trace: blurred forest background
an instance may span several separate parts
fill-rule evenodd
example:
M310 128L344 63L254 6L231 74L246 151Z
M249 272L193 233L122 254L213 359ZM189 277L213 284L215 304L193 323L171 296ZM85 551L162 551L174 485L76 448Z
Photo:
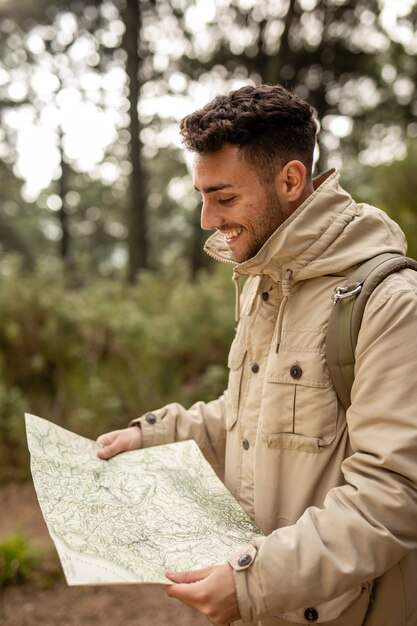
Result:
M228 267L217 267L201 251L205 235L199 227L199 199L191 183L189 160L179 141L178 120L216 95L249 83L283 83L315 106L320 123L316 171L335 166L342 170L342 181L356 198L381 206L401 224L408 237L411 255L417 256L417 95L417 3L413 0L96 0L68 2L39 0L0 1L0 481L28 476L23 413L29 410L89 437L126 424L128 420L173 399L186 403L216 397L226 385L225 357L233 332L233 290Z

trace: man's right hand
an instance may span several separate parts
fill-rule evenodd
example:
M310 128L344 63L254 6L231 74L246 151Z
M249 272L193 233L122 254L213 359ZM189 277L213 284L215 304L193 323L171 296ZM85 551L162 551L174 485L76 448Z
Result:
M137 426L132 426L127 428L106 433L97 438L97 443L101 446L97 452L97 456L102 459L108 459L122 452L140 449L142 446L142 435L141 428Z

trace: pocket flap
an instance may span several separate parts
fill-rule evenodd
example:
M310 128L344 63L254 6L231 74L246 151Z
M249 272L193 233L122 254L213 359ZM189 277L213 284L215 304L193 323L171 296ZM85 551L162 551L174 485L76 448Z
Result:
M233 413L229 411L226 416L226 428L229 432L237 421L237 415L235 412Z
M326 365L325 354L318 352L311 353L307 352L287 352L283 350L276 354L270 355L268 362L267 373L267 378L268 382L291 384L320 388L326 388L331 386L331 382L328 370Z
M228 366L230 370L234 371L238 369L242 366L244 358L246 353L246 349L243 343L242 343L236 338L231 347L228 358Z

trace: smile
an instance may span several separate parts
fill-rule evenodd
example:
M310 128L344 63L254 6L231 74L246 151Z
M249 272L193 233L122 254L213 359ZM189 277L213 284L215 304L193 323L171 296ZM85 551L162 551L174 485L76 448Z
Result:
M225 237L226 241L229 241L234 238L238 236L242 231L243 233L243 228L235 228L235 229L224 231L222 231L223 236Z

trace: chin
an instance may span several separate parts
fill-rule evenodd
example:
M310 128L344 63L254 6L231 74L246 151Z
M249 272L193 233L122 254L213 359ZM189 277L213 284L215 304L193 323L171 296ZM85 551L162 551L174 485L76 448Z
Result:
M258 253L259 249L258 247L257 249L245 251L237 255L233 255L234 259L235 260L239 263L242 263L247 261L254 257L257 253Z
M237 263L241 263L245 261L249 258L246 254L240 253L241 254L234 252L232 249L230 252L230 256L233 261Z

